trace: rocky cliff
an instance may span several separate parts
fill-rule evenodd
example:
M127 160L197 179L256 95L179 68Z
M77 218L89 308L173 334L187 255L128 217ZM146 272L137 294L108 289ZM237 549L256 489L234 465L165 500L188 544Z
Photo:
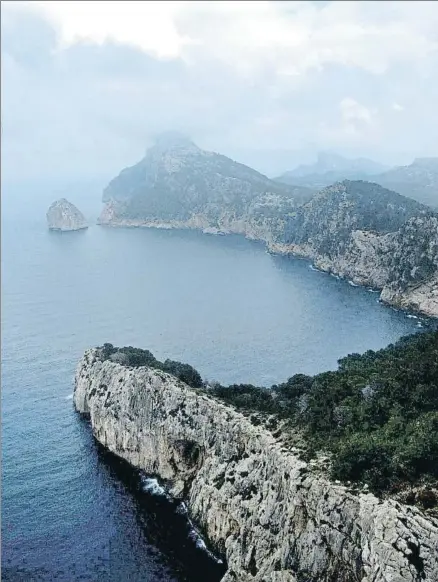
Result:
M438 217L422 205L377 185L366 182L355 182L345 181L324 189L309 202L303 205L285 221L285 230L269 248L274 252L297 255L312 259L318 268L344 277L359 285L366 285L382 290L381 300L396 306L420 312L438 318Z
M140 226L160 228L195 228L211 233L235 233L266 242L270 251L285 254L292 253L311 259L322 269L383 290L382 299L388 303L438 317L437 295L438 259L437 247L438 233L430 208L376 184L363 181L344 181L325 188L316 195L310 190L276 183L255 171L218 154L202 150L185 138L173 135L159 139L140 163L125 170L107 186L103 198L105 206L100 218L100 224L112 226Z
M390 500L382 501L370 494L355 494L342 485L329 481L301 460L267 429L252 424L246 417L203 392L192 388L162 371L146 367L129 368L102 358L100 349L86 351L78 366L75 379L74 405L78 411L89 416L94 435L108 449L148 473L162 478L172 496L184 498L191 515L202 528L213 546L226 557L228 569L223 582L257 582L334 582L435 582L438 578L438 522L412 507Z
M50 230L71 231L84 229L88 227L84 216L77 207L64 198L62 198L52 203L47 212L47 217L48 227Z

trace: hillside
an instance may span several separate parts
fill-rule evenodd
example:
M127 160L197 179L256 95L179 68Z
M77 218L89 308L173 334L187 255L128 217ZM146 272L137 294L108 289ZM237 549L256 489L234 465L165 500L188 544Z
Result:
M272 252L297 255L311 259L318 268L350 280L356 284L382 289L381 299L387 303L438 317L438 216L428 207L373 183L345 181L329 186L286 218L284 229L270 246Z
M305 186L319 190L334 183L345 179L354 180L364 180L371 176L382 173L386 169L383 165L368 159L364 158L349 159L334 153L320 152L317 157L317 161L313 164L305 165L300 165L296 169L286 172L274 180L287 184Z
M381 185L396 191L404 195L417 200L434 208L438 209L438 157L432 157L428 158L417 158L411 165L397 167L379 175L374 176L372 179Z
M154 221L198 221L204 228L217 226L219 222L225 218L229 221L284 214L312 196L313 190L301 187L290 187L273 181L256 171L225 156L203 150L186 137L174 133L161 135L139 163L122 171L108 186L103 193L103 202L107 204L99 221L103 224L114 223L121 220L142 223Z
M352 181L346 180L328 187L319 192L313 199L299 208L287 220L282 242L300 244L312 241L312 246L318 253L330 256L338 254L346 240L353 231L358 230L369 231L383 234L396 231L409 219L416 216L428 213L428 209L419 203L373 183L362 181Z

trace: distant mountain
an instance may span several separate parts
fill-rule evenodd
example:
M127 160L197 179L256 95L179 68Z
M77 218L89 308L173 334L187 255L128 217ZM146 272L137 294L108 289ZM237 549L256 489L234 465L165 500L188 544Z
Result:
M334 183L345 179L354 180L363 180L371 176L384 172L388 168L381 164L365 158L349 159L337 154L325 152L319 152L316 163L308 165L301 165L295 169L287 172L274 179L282 183L299 185L317 189L321 189Z
M106 205L100 219L101 224L118 224L122 222L132 224L161 223L176 227L184 223L202 228L220 227L229 229L239 221L248 221L255 217L279 216L288 213L315 193L308 188L277 183L256 171L219 154L203 150L186 137L172 132L160 136L139 163L122 171L104 190L103 199Z
M381 174L373 177L372 180L384 186L411 198L415 199L434 208L438 208L438 157L430 157L428 158L417 158L411 165L397 167Z
M105 206L100 218L100 224L112 226L141 226L163 228L196 228L210 234L237 233L266 242L269 250L274 253L298 255L310 259L321 269L351 280L355 283L382 289L382 299L390 303L438 317L438 218L429 207L375 183L357 180L344 180L324 188L317 193L305 187L288 185L273 181L256 171L219 154L202 150L184 136L168 134L159 137L139 163L122 171L106 188L103 195ZM337 172L346 167L338 156L322 157L326 171L330 165ZM349 168L371 171L375 166L372 162L356 160Z

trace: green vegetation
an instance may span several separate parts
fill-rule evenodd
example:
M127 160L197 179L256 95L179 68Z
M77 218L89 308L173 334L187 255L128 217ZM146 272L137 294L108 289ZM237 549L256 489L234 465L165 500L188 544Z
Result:
M197 388L201 387L203 384L200 374L190 365L168 359L162 362L156 359L150 351L132 347L131 346L119 348L115 347L111 344L105 343L101 349L101 356L103 361L110 359L115 362L126 366L135 367L147 366L171 374L192 387Z
M301 430L312 452L327 450L332 453L332 477L346 481L365 482L376 492L387 490L396 491L408 483L438 479L438 331L403 338L397 343L377 352L369 351L362 355L352 354L340 360L338 371L324 373L311 377L300 374L279 385L274 385L270 390L248 385L212 388L212 392L219 398L249 412L257 411L276 414Z
M332 453L331 471L334 479L368 484L377 493L385 491L398 492L410 484L432 483L438 479L438 331L429 331L404 338L395 344L376 352L370 350L363 354L352 354L338 361L338 370L311 376L296 374L283 383L267 388L244 384L225 387L218 384L204 387L212 395L249 414L258 413L272 415L303 436L308 448L307 454L311 456L320 450ZM149 366L171 373L196 389L203 385L200 374L189 365L167 360L163 363L157 361L149 351L132 348L116 348L106 343L102 349L103 360L108 358L130 366ZM433 494L431 503L436 505L436 498Z

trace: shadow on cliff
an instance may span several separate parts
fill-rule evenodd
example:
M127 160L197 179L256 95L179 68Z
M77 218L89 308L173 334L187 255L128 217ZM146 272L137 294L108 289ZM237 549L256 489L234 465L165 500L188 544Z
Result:
M226 571L226 564L223 557L217 558L206 548L201 537L197 533L187 515L183 504L168 497L164 491L154 479L148 479L125 461L104 449L102 445L95 440L99 461L105 464L114 479L122 483L135 502L137 510L136 515L141 527L145 533L145 537L173 560L177 562L182 575L187 582L219 582Z

